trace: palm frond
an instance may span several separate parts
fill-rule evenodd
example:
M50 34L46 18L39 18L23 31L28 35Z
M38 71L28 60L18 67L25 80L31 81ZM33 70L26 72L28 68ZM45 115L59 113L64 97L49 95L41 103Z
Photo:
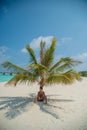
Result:
M50 76L46 79L46 83L49 84L55 84L53 83L61 84L59 83L64 84L68 84L72 83L72 80L65 75L63 74L55 74Z
M45 55L45 66L49 68L53 62L54 58L54 55L55 47L57 39L55 38L53 38L51 46L47 49L46 48Z
M77 72L73 70L70 70L65 73L61 74L55 74L51 75L46 79L46 83L52 84L53 82L53 84L55 83L59 84L58 83L66 84L70 84L74 82L75 80L79 80L77 81L81 80L81 78L79 74L78 72L77 74Z
M14 84L15 85L23 78L24 74L16 74L12 79L7 82L7 84Z
M29 66L29 67L32 71L33 73L39 76L41 76L48 72L48 68L46 66L39 64L32 64L30 65Z
M79 73L76 71L72 69L64 73L67 77L71 78L73 81L76 80L80 81L82 79Z
M44 60L45 48L45 42L41 41L40 44L40 62L43 66L44 64L44 62L45 58Z
M24 83L29 82L33 82L38 81L37 76L31 75L27 76L24 76L21 80L21 82L26 82Z
M30 58L30 62L33 63L37 63L36 57L34 52L32 48L28 45L26 45L26 48L29 54Z
M30 74L29 75L23 74L16 74L12 79L7 82L7 84L14 84L15 85L19 82L25 82L23 83L29 82L33 82L37 81L37 79L36 75Z
M56 68L55 70L57 73L64 72L66 70L71 68L72 66L68 63L64 63L64 64Z
M46 66L39 64L30 64L29 67L30 68L41 70L49 71L48 70L48 68Z
M75 59L68 57L64 57L66 58L62 58L56 63L51 67L49 71L57 70L55 71L59 72L57 71L63 71L74 66L82 63L82 62L78 60L73 60Z
M10 62L7 61L3 63L2 66L7 69L10 70L11 70L17 73L17 72L22 73L26 71L27 71L27 70L21 67L14 64Z

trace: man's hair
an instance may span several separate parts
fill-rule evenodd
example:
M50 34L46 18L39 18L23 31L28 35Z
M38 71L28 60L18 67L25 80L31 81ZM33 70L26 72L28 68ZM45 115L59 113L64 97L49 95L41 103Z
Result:
M40 89L43 89L42 85L41 87L40 85Z

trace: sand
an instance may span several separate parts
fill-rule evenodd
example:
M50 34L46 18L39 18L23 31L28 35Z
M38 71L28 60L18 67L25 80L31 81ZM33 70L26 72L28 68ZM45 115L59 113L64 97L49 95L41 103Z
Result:
M74 84L70 85L55 85L44 87L44 90L47 96L48 100L48 104L43 104L45 103L40 102L37 104L36 105L33 101L36 94L39 88L38 84L18 84L17 87L11 86L12 85L6 86L4 82L2 83L1 81L0 86L0 130L87 130L87 78L83 78L83 80L79 82L76 81Z

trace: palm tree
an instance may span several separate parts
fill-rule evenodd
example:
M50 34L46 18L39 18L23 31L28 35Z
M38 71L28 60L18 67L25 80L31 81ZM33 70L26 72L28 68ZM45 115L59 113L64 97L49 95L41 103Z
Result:
M51 45L47 48L46 47L46 43L42 41L40 43L40 59L41 60L37 61L34 51L30 46L31 45L26 45L26 49L29 55L30 59L30 64L28 65L28 69L25 69L16 65L12 63L7 61L2 64L3 67L14 71L17 74L7 83L14 83L16 85L19 81L24 82L28 82L26 81L33 82L38 82L40 86L44 87L45 85L50 84L58 83L69 84L73 83L76 80L81 80L80 74L73 69L73 65L74 66L82 62L69 57L61 58L55 63L54 62L54 55L57 39L53 37Z

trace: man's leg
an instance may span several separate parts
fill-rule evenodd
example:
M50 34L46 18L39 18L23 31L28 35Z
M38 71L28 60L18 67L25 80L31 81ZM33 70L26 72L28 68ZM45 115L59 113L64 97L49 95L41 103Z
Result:
M47 98L48 97L44 96L44 100L47 105Z

